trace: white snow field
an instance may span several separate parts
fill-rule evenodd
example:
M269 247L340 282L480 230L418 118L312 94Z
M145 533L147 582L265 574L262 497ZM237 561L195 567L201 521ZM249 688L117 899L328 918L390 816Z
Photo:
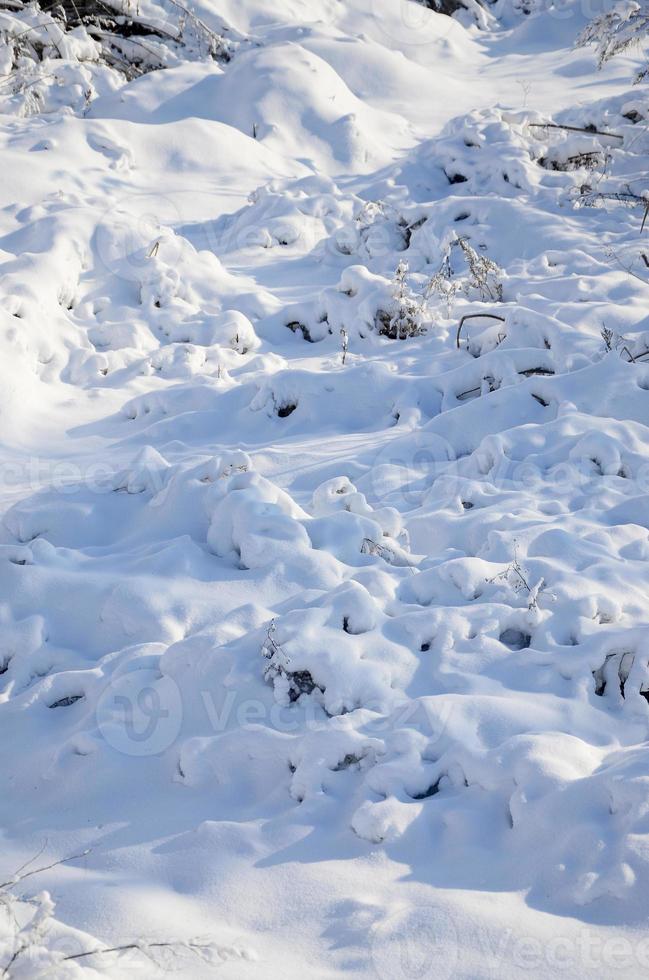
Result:
M450 18L409 0L200 0L188 13L167 0L144 0L137 13L173 32L182 20L185 42L134 40L159 69L128 77L81 25L65 32L49 12L7 0L0 11L0 264L0 975L7 977L218 977L230 980L640 978L649 972L649 229L641 227L649 194L647 84L632 85L640 54L632 50L598 70L595 50L574 46L596 6L580 2L477 5Z

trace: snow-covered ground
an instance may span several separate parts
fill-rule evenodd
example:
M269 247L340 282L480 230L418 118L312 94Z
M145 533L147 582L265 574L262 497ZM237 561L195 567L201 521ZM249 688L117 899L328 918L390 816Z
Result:
M98 59L98 47L78 28L12 86L11 53L1 52L0 321L0 842L0 880L53 864L1 894L0 969L14 957L7 976L217 976L236 980L357 977L384 980L641 977L649 971L649 355L647 230L641 231L647 182L649 98L633 82L634 57L619 57L598 73L594 51L573 46L588 19L588 3L539 4L529 15L503 0L489 13L451 19L405 0L199 0L195 43L167 50L168 67L129 81ZM2 32L54 31L45 14L2 11ZM231 60L206 57L200 43L209 28L227 38ZM179 945L71 958L94 949L169 942ZM176 7L146 0L141 10L172 24Z

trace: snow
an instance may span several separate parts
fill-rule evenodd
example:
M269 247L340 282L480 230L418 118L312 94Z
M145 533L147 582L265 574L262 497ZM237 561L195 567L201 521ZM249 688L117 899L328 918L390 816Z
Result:
M629 51L597 70L597 51L573 46L588 19L580 5L477 8L452 19L405 0L200 1L191 44L155 44L168 67L127 81L82 27L20 64L20 84L1 88L0 289L0 689L2 882L0 966L21 947L9 976L154 976L167 967L186 977L338 978L639 977L647 971L649 661L646 650L649 543L649 337L642 224L646 198L647 91L631 85L639 60ZM25 24L51 40L60 26L31 7L0 14L14 39ZM199 41L208 28L226 37L232 60L209 59ZM170 24L179 12L149 0L141 15ZM62 957L134 944L141 947L69 960Z

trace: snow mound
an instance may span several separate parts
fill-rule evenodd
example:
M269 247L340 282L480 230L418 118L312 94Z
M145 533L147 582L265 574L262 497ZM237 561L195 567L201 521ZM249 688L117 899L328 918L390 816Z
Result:
M4 749L0 812L7 878L47 842L40 883L58 902L20 892L2 925L0 973L24 932L39 969L69 973L147 970L154 942L179 944L159 965L193 976L297 978L305 973L398 979L413 950L445 976L519 975L521 941L570 940L570 976L610 976L609 960L589 966L577 954L595 941L631 942L636 958L619 975L638 976L648 875L646 846L649 685L647 639L649 323L646 312L646 97L629 86L629 60L614 61L597 76L592 53L572 49L583 11L562 19L534 4L459 12L453 19L417 3L228 0L185 11L184 35L154 41L164 69L126 78L87 24L63 27L35 5L2 10L4 68L24 73L3 87L0 139L8 176L0 209L0 491L0 726ZM136 945L127 964L115 953L65 961L54 947L59 940L88 948ZM168 31L182 12L147 0L137 15ZM223 34L230 59L200 47L206 31ZM524 968L539 978L557 975L542 956Z

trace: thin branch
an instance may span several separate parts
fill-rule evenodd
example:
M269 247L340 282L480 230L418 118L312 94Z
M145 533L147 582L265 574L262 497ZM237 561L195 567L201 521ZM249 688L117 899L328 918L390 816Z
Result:
M112 947L106 947L63 956L63 961L76 960L92 956L136 950L145 954L148 949L163 948L187 948L199 952L210 949L212 945L208 943L160 941L161 942L151 942L139 943L135 942Z
M25 949L26 947L23 945L19 945L14 951L11 957L4 967L2 971L2 976L5 977L9 975L9 971L11 967Z
M30 877L44 872L63 864L83 857L87 855L91 852L90 847L82 852L59 859L49 865L40 867L24 873L15 875L13 880L10 880L0 883L0 889L7 889L13 887L20 882Z
M649 349L645 350L638 354L632 355L628 347L626 345L621 348L621 353L626 352L628 355L630 363L636 363L640 359L646 357L649 353Z
M217 32L213 30L191 9L179 0L167 0L170 4L180 10L193 24L203 32L213 46L214 53L220 51L224 57L228 54L228 46L224 39Z
M619 266L624 271L629 275L646 285L649 284L649 280L644 278L634 271L631 267L624 264L613 248L610 248L607 253ZM645 258L644 264L649 268L649 264Z
M643 204L646 209L647 202L644 196L632 192L627 182L626 191L597 191L590 193L584 193L581 200L588 199L591 201L600 200L609 200L632 204ZM583 206L595 206L587 201Z
M502 322L506 322L505 318L498 315L486 313L475 313L473 314L466 314L461 319L457 330L456 339L456 346L459 350L461 345L460 346L461 331L464 324L467 320L481 317L493 319Z
M552 123L529 123L529 128L547 128L558 129L568 131L585 133L591 135L600 135L622 140L624 135L599 130L593 127L588 128Z
M19 877L21 872L23 871L37 860L43 853L47 846L48 842L46 837L39 851L31 858L26 861L23 865L18 868L14 874L15 877Z
M527 378L535 376L552 376L556 373L553 369L541 367L536 368L532 368L523 370L518 372L519 375Z

